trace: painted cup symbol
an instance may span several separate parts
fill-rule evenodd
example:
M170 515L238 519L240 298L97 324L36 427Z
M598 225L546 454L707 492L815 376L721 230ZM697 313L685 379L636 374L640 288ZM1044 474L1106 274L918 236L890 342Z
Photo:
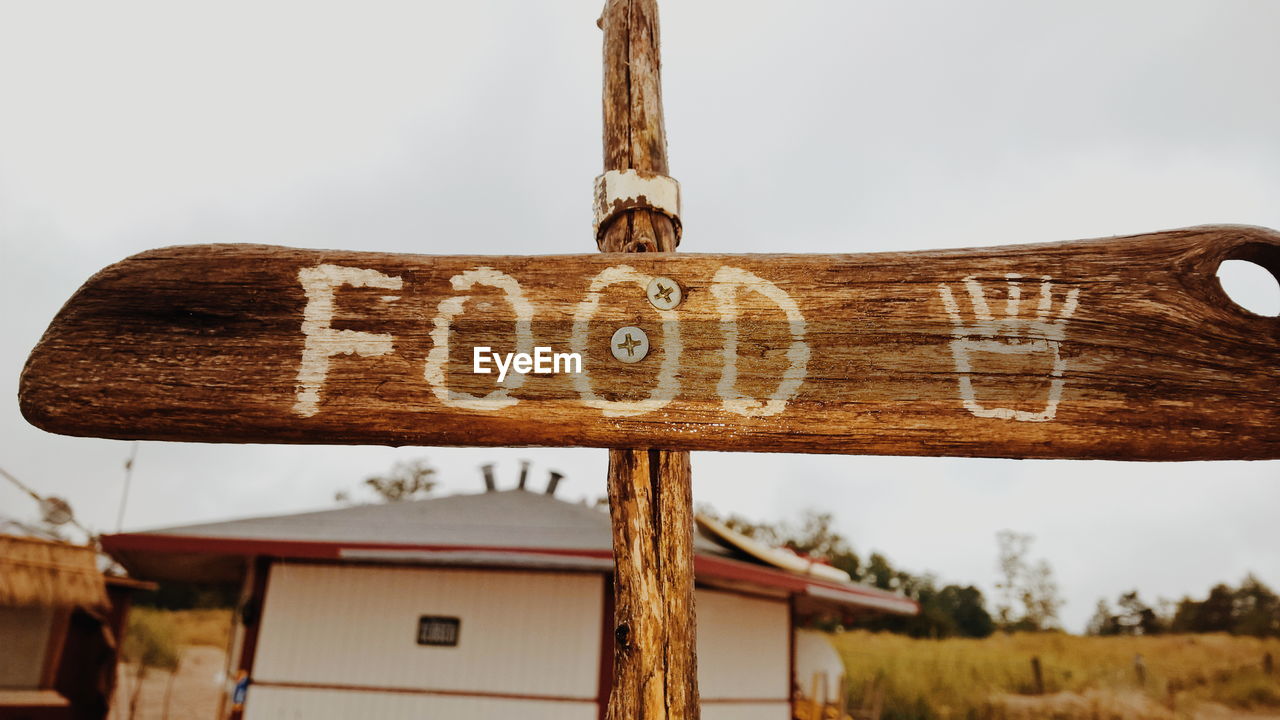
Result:
M1065 382L1066 363L1061 354L1060 345L1066 338L1066 325L1078 306L1079 288L1070 289L1059 303L1055 315L1052 278L1045 276L1040 278L1040 290L1033 317L1024 316L1019 273L1006 274L1007 291L1003 316L997 317L992 312L984 288L974 275L963 279L972 307L973 322L967 322L950 288L945 284L939 284L940 298L953 326L951 350L958 379L960 397L965 408L976 417L1032 422L1051 421L1056 415ZM975 387L973 375L1001 374L1014 360L1015 355L1028 365L1039 359L1050 384L1043 408L1035 411L1003 407L988 407L979 401L979 388ZM979 358L999 355L997 373L979 363Z

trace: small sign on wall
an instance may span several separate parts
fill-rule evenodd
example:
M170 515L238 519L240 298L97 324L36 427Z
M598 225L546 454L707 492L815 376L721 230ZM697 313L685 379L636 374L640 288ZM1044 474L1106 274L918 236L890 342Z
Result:
M419 620L417 638L417 644L429 646L445 646L452 647L458 644L460 625L460 619L456 617L428 616L421 616Z

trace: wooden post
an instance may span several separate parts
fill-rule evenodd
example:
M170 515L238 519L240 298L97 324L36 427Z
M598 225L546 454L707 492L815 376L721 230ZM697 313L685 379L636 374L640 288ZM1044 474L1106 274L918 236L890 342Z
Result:
M614 674L606 717L610 720L696 720L699 716L696 672L691 478L688 452L615 448L610 450L608 484L615 561ZM605 170L635 170L668 175L660 85L658 17L655 0L609 0L598 23L604 33L603 131ZM604 252L674 252L677 240L672 220L659 213L636 208L615 218L597 240Z
M1034 693L1038 695L1045 695L1045 686L1041 662L1039 656L1033 656L1030 661L1033 675Z

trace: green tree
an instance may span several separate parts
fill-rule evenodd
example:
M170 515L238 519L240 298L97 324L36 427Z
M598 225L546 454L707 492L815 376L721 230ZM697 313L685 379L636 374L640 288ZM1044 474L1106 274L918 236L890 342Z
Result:
M899 589L902 574L893 568L887 557L878 552L873 552L869 557L865 570L861 574L859 579L878 588L888 590L895 590Z
M1117 617L1106 600L1099 598L1096 609L1087 626L1086 634L1094 636L1112 636L1120 634L1120 626Z
M436 471L425 458L396 462L388 473L366 477L362 484L374 493L378 501L385 503L421 499L430 494L438 484L434 479ZM346 505L352 502L350 492L341 489L335 495L335 500Z
M810 511L804 514L798 523L763 523L736 516L720 519L713 508L702 506L698 512L717 518L730 528L755 540L778 547L787 547L798 553L822 560L849 573L853 579L886 590L899 592L919 603L922 611L915 617L879 615L855 621L855 626L873 630L936 638L956 636L985 637L993 632L995 623L987 609L983 593L974 586L948 585L939 589L931 574L915 574L895 567L885 554L873 551L864 563L846 539L836 530L833 514Z
M972 586L947 585L938 590L932 575L910 575L896 570L889 575L903 586L902 593L920 603L920 613L913 617L891 616L875 616L855 622L854 626L868 630L898 633L923 638L971 637L980 638L989 636L995 630L995 623L985 606L985 599L981 591ZM903 580L904 575L910 576L910 580Z
M1211 589L1207 598L1199 604L1194 616L1194 631L1203 633L1220 632L1231 632L1234 625L1234 592L1228 585L1221 583Z
M995 622L986 609L984 595L979 589L973 586L948 585L940 590L935 597L931 599L931 605L935 606L945 615L951 618L955 625L956 635L965 637L982 638L991 635L995 629Z
M1118 606L1122 611L1119 622L1126 635L1153 635L1162 633L1165 629L1165 624L1152 607L1142 601L1136 589L1129 592L1122 594L1118 600Z
M1234 589L1222 582L1212 588L1204 600L1196 600L1185 596L1179 603L1170 623L1172 631L1182 633L1211 633L1218 632L1261 637L1280 637L1280 597L1253 574L1249 574L1242 581L1239 587Z
M713 508L703 506L699 511L712 517L716 517L728 527L750 538L775 547L786 547L800 554L822 560L848 573L855 579L859 578L861 567L860 559L847 540L834 529L834 516L830 513L822 513L810 510L803 514L798 524L786 522L776 524L757 522L735 515L719 519Z
M1234 634L1261 637L1280 637L1280 597L1252 574L1248 574L1234 594L1234 616L1231 630Z
M860 560L846 539L833 528L834 519L832 514L807 511L804 515L798 528L785 534L782 544L800 554L823 559L833 566L846 572L855 579L860 576L861 566Z
M1033 537L1027 534L1022 534L1006 529L997 533L998 558L997 562L1000 578L996 585L997 590L1000 594L1000 600L997 606L997 616L1000 625L1007 628L1015 624L1023 577L1027 571L1027 556Z
M1045 559L1033 563L1028 557L1034 536L1003 529L997 535L998 554L997 563L1001 578L996 587L1001 592L1001 601L997 608L999 625L1006 630L1046 630L1055 626L1062 601L1051 567Z
M1119 595L1117 602L1118 612L1112 612L1109 604L1104 600L1099 600L1098 607L1088 626L1087 633L1091 635L1101 635L1105 636L1126 635L1132 636L1160 634L1167 629L1167 623L1156 610L1142 601L1137 589Z

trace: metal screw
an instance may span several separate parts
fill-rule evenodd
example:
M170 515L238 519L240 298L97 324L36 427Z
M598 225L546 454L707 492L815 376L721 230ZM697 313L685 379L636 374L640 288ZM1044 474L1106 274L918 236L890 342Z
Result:
M658 276L652 279L647 286L646 295L651 304L655 307L662 310L669 310L675 308L682 302L683 294L680 285L670 278Z
M614 357L618 360L625 363L634 363L643 359L649 351L649 341L646 333L638 327L628 326L616 330L610 341L611 351Z

